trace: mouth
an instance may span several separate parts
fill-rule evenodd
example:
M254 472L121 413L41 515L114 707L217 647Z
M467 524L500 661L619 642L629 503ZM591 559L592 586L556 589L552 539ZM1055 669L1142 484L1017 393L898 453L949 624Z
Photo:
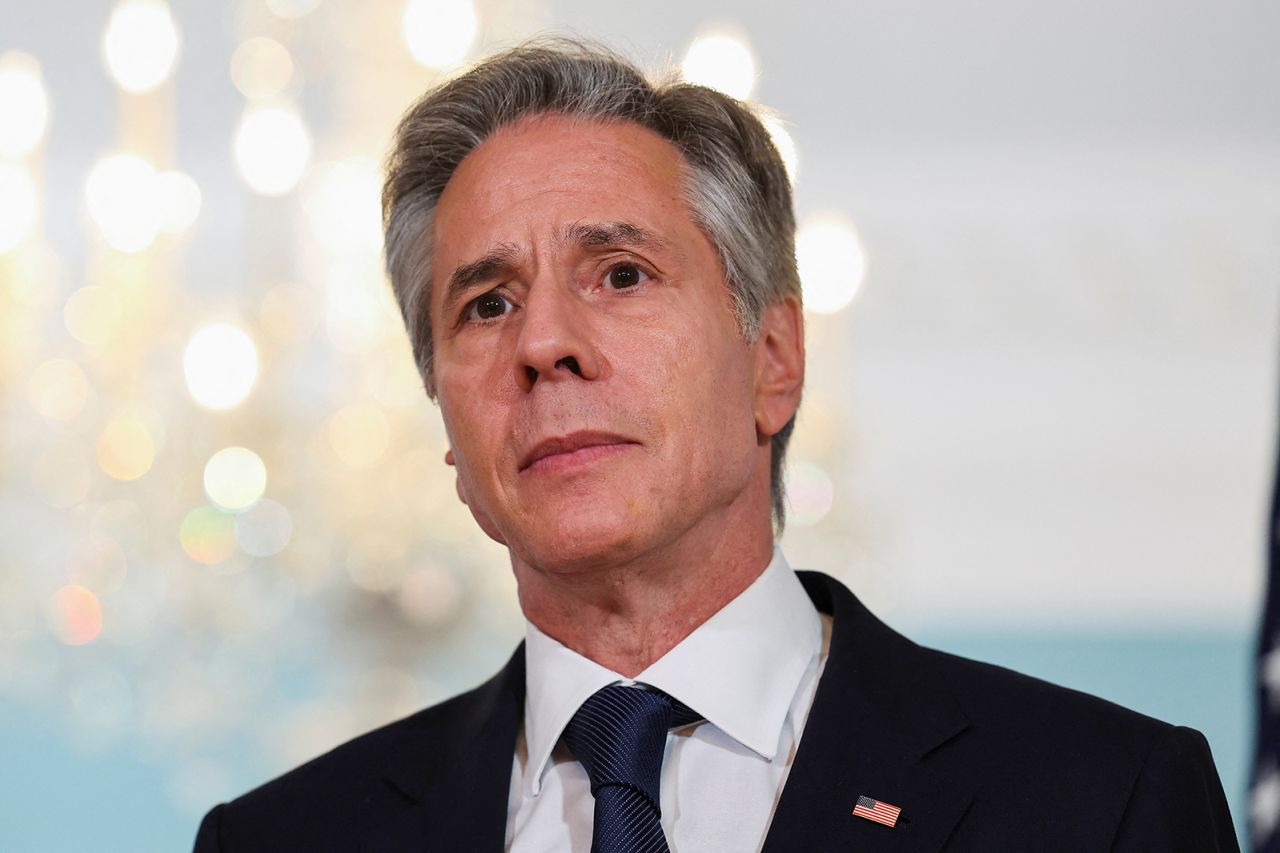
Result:
M531 470L541 470L548 471L590 462L631 446L638 446L638 442L616 434L592 431L581 431L562 436L545 439L535 444L520 461L518 471L522 474Z

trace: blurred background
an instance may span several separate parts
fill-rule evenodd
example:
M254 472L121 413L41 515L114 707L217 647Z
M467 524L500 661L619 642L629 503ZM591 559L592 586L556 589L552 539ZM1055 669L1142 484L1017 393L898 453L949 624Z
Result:
M483 537L454 496L438 414L423 394L380 264L379 168L397 117L422 90L490 51L547 30L603 39L654 71L677 73L761 104L793 172L810 345L809 381L789 467L790 521L782 544L793 566L821 569L848 582L883 618L920 641L1050 678L1206 732L1243 833L1254 628L1262 589L1268 493L1275 446L1280 264L1280 6L1260 0L1149 4L1140 0L787 3L543 0L236 0L53 0L0 5L0 851L187 850L202 812L347 738L478 683L503 663L523 631L504 551Z

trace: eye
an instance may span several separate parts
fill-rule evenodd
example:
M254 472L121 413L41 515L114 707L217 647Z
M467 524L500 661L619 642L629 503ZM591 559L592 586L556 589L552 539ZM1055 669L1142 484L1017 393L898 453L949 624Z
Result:
M606 280L609 286L617 290L627 289L641 283L649 277L636 264L626 263L621 263L610 268L606 276Z
M508 299L495 291L489 291L470 302L465 313L465 319L469 321L484 321L498 318L509 312L513 306Z

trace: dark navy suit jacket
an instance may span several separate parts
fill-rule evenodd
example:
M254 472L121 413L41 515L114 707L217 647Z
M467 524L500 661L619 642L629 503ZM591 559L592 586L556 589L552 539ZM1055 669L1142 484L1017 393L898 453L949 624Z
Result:
M1233 826L1207 743L1199 732L1157 721L1096 698L1009 671L918 646L879 622L844 586L826 575L801 571L800 578L819 610L834 618L830 652L799 747L763 848L766 853L790 851L1049 853L1148 851L1199 853L1238 850ZM497 853L503 849L514 749L523 714L524 656L521 646L500 673L477 689L366 734L214 810L202 821L195 846L197 853L267 851L456 851ZM885 826L851 814L860 794L901 807L896 827Z

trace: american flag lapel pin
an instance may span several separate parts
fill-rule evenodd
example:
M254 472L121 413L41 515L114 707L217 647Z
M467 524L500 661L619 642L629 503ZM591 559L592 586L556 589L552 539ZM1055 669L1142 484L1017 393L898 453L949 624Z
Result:
M894 828L902 808L864 796L859 796L856 804L853 809L852 814Z

